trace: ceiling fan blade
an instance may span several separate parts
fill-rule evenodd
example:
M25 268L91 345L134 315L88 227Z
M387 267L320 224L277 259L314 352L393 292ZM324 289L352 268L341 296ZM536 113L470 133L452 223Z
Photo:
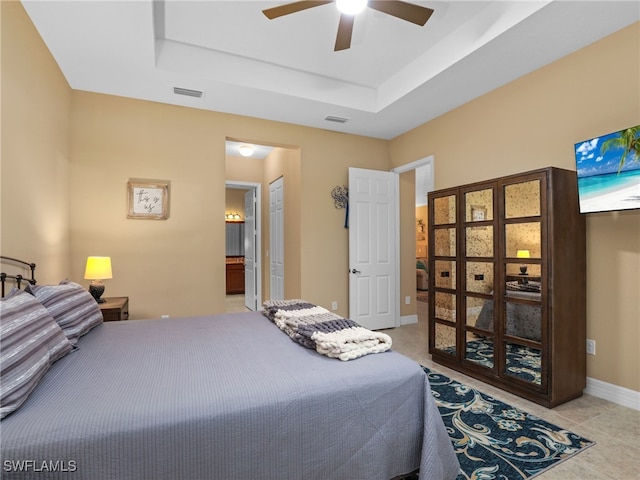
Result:
M422 26L426 23L434 11L433 9L409 3L399 0L370 0L368 3L368 7L373 9L413 23L417 25Z
M335 44L334 51L338 51L348 49L350 48L353 28L355 17L354 15L341 14Z
M270 19L276 18L311 8L331 3L335 0L301 0L303 1L298 1L263 10L263 13Z

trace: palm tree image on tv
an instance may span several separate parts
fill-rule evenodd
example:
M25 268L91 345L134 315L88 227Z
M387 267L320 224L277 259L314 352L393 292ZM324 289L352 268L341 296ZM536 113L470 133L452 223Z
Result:
M623 167L628 155L633 162L640 162L640 126L637 126L620 131L615 136L604 141L601 147L601 154L603 155L609 150L622 149L622 152L617 173L619 174Z
M575 144L575 154L580 204L580 211L584 213L617 210L640 209L640 125L625 129Z

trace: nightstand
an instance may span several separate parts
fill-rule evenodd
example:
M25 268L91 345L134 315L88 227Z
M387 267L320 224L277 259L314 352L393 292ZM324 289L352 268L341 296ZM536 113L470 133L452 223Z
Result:
M128 319L129 301L129 297L104 297L105 302L100 304L99 305L103 315L104 321L119 321Z

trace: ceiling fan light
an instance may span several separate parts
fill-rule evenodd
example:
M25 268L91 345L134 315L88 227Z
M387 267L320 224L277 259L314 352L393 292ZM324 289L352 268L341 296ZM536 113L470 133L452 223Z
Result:
M336 0L336 5L338 9L341 13L351 15L355 15L359 13L367 6L368 0Z
M250 157L254 152L254 150L252 146L246 145L241 145L238 149L239 152L241 156L246 157Z

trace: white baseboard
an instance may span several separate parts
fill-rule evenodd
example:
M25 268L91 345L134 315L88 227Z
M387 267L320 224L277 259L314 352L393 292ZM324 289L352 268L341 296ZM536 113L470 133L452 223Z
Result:
M418 318L417 314L412 315L400 316L400 326L405 325L418 323Z
M636 410L640 410L640 392L636 391L588 377L587 378L587 384L584 393L587 394L610 401L619 405L631 408Z

